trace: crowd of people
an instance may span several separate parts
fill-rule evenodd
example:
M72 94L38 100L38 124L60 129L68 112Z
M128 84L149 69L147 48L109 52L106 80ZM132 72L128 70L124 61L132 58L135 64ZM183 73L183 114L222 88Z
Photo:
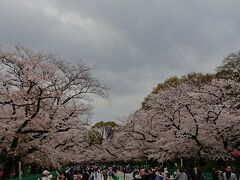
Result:
M229 165L228 164L224 170L218 169L214 169L213 172L212 177L213 175L213 180L238 180L238 179L235 173L233 173L232 169L233 168ZM240 180L240 177L239 178Z
M194 173L189 174L189 172L185 172L184 168L180 168L174 173L170 175L167 170L168 169L163 169L159 167L152 168L148 169L143 168L143 167L132 169L123 168L123 167L114 166L102 168L98 166L84 166L76 165L64 171L58 171L54 177L49 171L45 170L42 173L42 177L38 180L55 180L53 179L60 180L208 180L204 176L201 170L198 168L195 169ZM218 169L214 169L212 176L212 180L238 180L236 175L232 171L232 167L228 165L222 172Z
M141 180L167 180L174 179L174 177L169 175L167 172L158 167L152 168L147 170L142 167L133 169L130 169L126 167L125 168L116 166L101 168L95 165L96 166L89 166L91 167L85 166L75 165L65 171L57 171L56 173L56 177L53 176L49 171L45 170L43 171L42 176L39 180L51 180L55 179L60 180ZM184 176L179 174L175 175L177 176ZM185 180L183 179L178 179L181 180ZM180 171L181 173L181 168Z

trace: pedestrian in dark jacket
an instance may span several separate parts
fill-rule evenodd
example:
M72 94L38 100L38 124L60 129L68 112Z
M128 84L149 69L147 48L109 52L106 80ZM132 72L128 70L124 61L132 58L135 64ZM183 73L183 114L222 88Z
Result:
M188 178L182 167L179 169L179 174L178 172L174 180L188 180Z

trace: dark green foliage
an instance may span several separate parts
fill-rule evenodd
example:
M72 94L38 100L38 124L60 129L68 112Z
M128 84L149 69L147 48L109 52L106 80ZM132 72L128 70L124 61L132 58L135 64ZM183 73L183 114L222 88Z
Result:
M97 122L94 126L91 127L93 128L97 128L110 127L114 128L118 126L115 122L111 121L106 121L108 122L99 121L101 122Z
M103 140L111 138L114 132L114 131L118 126L115 122L111 121L105 122L101 121L99 122L98 122L94 125L92 127L89 131L86 138L87 142L91 144L101 144Z
M101 134L95 130L94 129L90 129L92 130L89 130L86 138L85 138L88 143L92 145L95 144L101 144L103 140Z
M229 79L236 80L234 81L240 82L240 51L238 51L233 53L232 53L225 58L224 59L221 66L217 67L216 72L217 70L216 76L220 78Z

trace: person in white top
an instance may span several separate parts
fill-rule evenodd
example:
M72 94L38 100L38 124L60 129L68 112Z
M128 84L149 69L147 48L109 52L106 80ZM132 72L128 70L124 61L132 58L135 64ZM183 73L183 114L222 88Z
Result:
M44 170L42 173L42 177L37 180L51 180L52 176L53 177L48 170Z

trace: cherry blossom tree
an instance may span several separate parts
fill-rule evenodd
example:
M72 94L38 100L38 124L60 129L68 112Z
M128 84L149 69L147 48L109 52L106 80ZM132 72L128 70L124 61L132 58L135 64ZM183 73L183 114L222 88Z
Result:
M1 128L0 137L0 152L3 153L11 159L19 158L28 161L39 161L46 162L53 165L60 163L63 159L67 160L69 157L69 152L77 153L82 146L85 146L83 137L86 132L85 126L91 111L90 103L93 95L99 95L103 97L107 95L107 88L91 75L91 69L82 63L74 64L62 60L54 55L40 52L35 52L21 46L17 46L14 48L0 50L0 107L1 111L0 116L0 124Z
M144 154L144 149L143 149L145 142L145 135L141 131L137 131L132 123L125 123L127 124L119 125L118 127L114 132L111 138L102 141L102 143L99 147L99 144L97 145L98 147L94 150L96 155L97 153L98 155L99 156L94 159L99 159L99 158L109 162L118 161L128 161L141 158L147 158ZM134 118L134 116L130 116L129 118Z
M159 134L165 138L161 138L156 141L158 144L162 144L162 147L167 150L163 158L168 158L171 154L177 156L189 157L193 156L197 157L214 159L219 158L225 158L230 150L237 144L239 143L239 129L235 129L240 124L239 117L239 110L235 108L236 104L236 98L239 99L239 97L232 98L230 94L231 92L227 90L227 86L236 86L232 89L239 90L239 85L234 82L226 80L216 80L214 79L207 83L196 85L196 83L192 84L190 83L181 85L176 88L172 88L156 95L152 97L149 103L149 109L145 110L148 115L149 122L152 126L147 130L154 135ZM157 129L152 127L162 127ZM157 133L161 131L164 133Z
M132 147L139 143L142 145L137 148L143 157L157 160L161 162L177 158L198 158L209 159L228 158L229 151L239 146L239 140L240 132L239 125L240 121L239 117L240 113L239 106L240 88L240 84L230 80L213 78L215 76L207 76L207 79L202 76L194 75L174 86L170 86L150 95L142 108L129 118L128 125L129 128L124 130L124 133L130 134L129 138L124 135L120 138L125 138L124 143L126 144L129 139L133 139L135 143L132 143ZM122 147L122 152L128 150Z

